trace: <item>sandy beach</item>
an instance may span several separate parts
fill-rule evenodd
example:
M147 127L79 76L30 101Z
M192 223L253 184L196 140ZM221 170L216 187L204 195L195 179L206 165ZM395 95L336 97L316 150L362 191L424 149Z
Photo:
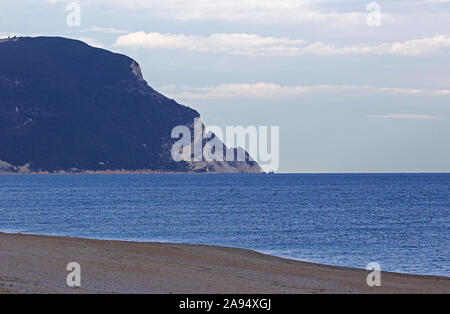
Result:
M222 293L255 293L260 294L275 293L450 293L450 278L382 273L382 287L370 288L365 284L369 271L319 265L274 257L247 250L230 248L194 245L120 242L44 236L0 234L0 293L193 293L197 294ZM81 265L82 287L75 289L66 287L66 267L69 262L77 262Z

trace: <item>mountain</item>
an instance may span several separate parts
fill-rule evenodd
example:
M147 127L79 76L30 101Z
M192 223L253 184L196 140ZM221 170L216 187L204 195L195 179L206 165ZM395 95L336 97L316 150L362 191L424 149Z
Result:
M171 147L176 140L171 138L172 128L183 124L193 130L194 119L200 117L198 112L162 95L149 86L143 77L138 63L129 57L92 47L80 41L61 38L48 37L22 38L0 40L0 172L35 173L122 172L166 172L259 173L262 169L246 153L246 161L237 162L174 161L171 156ZM229 149L223 145L224 152Z

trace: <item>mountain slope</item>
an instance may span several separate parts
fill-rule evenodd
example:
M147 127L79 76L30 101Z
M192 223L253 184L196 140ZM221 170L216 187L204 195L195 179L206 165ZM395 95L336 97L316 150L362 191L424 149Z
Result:
M174 140L170 138L172 129L178 125L191 125L199 113L172 100L167 98L148 86L137 63L129 57L89 46L83 42L61 38L40 37L36 38L21 38L14 42L4 41L0 43L0 171L7 172L63 172L108 171L209 172L261 172L256 162L251 161L220 164L216 162L206 163L176 162L172 160L170 151Z

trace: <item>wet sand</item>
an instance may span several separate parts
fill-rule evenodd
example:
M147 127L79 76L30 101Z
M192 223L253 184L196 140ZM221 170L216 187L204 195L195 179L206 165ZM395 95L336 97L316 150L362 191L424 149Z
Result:
M0 234L0 293L180 293L195 294L228 293L238 294L245 293L265 294L296 293L450 293L450 278L443 277L421 276L387 273L381 275L382 287L369 288L365 283L369 271L313 264L274 257L247 250L209 246L176 244L138 243L41 236ZM81 288L68 288L66 282L67 272L66 267L69 262L78 262L81 266Z

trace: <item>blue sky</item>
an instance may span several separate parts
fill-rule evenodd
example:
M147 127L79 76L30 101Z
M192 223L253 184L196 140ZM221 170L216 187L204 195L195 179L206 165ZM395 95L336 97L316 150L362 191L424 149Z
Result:
M0 35L52 35L81 39L93 45L131 56L140 63L145 78L151 86L182 103L199 110L205 123L222 126L233 125L280 125L280 172L450 172L450 0L406 1L377 1L381 11L381 25L374 27L367 24L369 1L311 0L95 0L77 1L81 9L81 25L71 27L67 25L67 5L74 1L54 0L2 0L0 12Z

